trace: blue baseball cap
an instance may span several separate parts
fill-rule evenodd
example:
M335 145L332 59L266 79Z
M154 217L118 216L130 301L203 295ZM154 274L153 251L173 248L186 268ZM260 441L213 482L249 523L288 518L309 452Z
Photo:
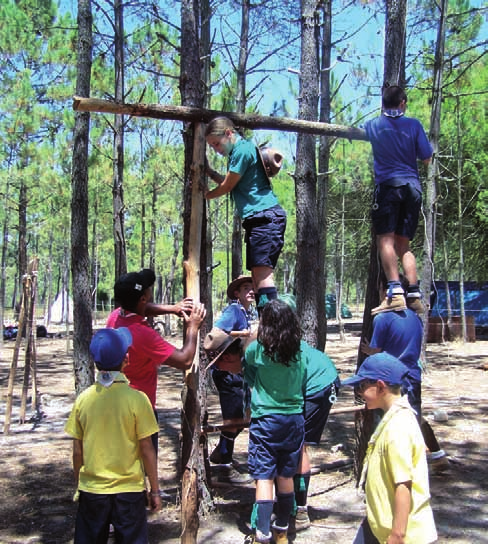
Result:
M364 380L381 380L390 385L401 385L403 380L408 373L408 368L397 358L385 352L380 352L367 357L362 364L355 375L342 381L342 385L349 385L354 386Z
M105 328L98 331L93 337L90 344L90 352L95 362L98 369L103 370L110 370L119 368L126 355L128 350L132 343L132 335L128 328L122 327L117 329L109 328Z

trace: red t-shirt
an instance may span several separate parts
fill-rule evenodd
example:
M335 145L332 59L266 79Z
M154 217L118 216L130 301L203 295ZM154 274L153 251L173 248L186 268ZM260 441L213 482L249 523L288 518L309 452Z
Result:
M157 373L158 366L164 363L173 353L176 347L164 340L155 330L151 328L146 319L138 314L130 313L126 315L121 314L121 309L117 308L108 316L106 326L110 328L128 327L132 335L132 344L129 349L129 363L123 370L132 388L145 392L154 408L156 403Z

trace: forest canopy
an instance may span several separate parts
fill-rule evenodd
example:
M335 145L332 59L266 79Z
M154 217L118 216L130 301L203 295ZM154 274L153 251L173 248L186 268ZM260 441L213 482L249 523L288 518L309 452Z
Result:
M28 261L38 255L38 314L44 314L59 292L69 287L70 239L70 184L74 118L70 100L75 93L77 22L75 1L6 0L0 4L0 180L2 244L2 307L14 309ZM488 131L486 121L488 71L486 49L487 11L474 1L457 0L449 2L443 71L443 97L439 153L440 169L434 279L458 280L459 247L464 244L464 275L467 280L486 281L488 238ZM183 295L181 261L184 166L184 149L181 122L125 117L124 212L128 270L154 265L158 280L157 299L176 300ZM373 186L371 148L366 142L338 140L331 143L327 212L326 292L332 292L340 280L347 300L354 303L364 297L370 242L370 204ZM333 3L331 61L330 121L357 127L379 112L385 15L383 2L341 2ZM245 112L288 117L297 116L300 24L297 1L265 1L249 10L249 42L244 103ZM179 3L132 1L125 6L124 55L125 103L181 104L179 74L181 61ZM89 244L91 289L94 309L105 310L110 306L114 276L113 203L114 120L112 115L92 114L90 119L89 170ZM241 3L224 1L209 3L211 48L208 108L225 111L237 111L243 99L238 90ZM437 20L435 3L421 0L408 2L406 48L408 114L419 118L428 130L432 95L433 54ZM296 135L258 130L247 134L257 143L269 141L284 152L285 164L272 186L288 215L286 242L276 273L280 292L293 292L296 260L294 167ZM112 2L101 0L93 4L93 54L91 97L114 99L114 27ZM230 198L210 202L208 212L213 244L213 299L218 308L225 302L225 288L229 280L233 207ZM208 151L213 167L225 171L224 161ZM422 252L422 225L414 242L414 252Z

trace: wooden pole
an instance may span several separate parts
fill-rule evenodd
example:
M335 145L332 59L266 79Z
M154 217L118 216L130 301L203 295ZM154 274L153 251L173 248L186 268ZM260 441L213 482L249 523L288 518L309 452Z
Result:
M38 258L33 258L29 264L27 277L25 285L26 317L26 324L25 331L26 345L24 361L24 372L19 421L22 425L26 422L27 401L30 377L32 371L32 389L31 406L37 409L37 391L36 368L35 322L35 302L37 286L37 278Z
M9 435L13 401L13 392L20 348L22 340L22 331L24 326L25 316L25 287L23 291L20 308L18 324L18 330L12 359L7 388L7 395L5 412L4 429L3 431L5 435ZM27 276L24 276L23 281L25 283Z
M198 513L199 509L198 476L199 467L204 465L200 462L201 408L199 400L199 350L197 349L191 369L186 372L183 394L182 441L182 504L181 509L182 527L181 544L194 544L199 525ZM191 297L196 301L200 301L200 257L204 200L201 188L201 182L204 177L203 166L205 162L205 149L204 124L197 123L194 127L193 158L190 172L192 186L191 195L191 209L188 256L184 264L186 275L187 296Z
M249 428L250 421L245 419L233 419L231 420L226 420L225 424L217 425L206 425L202 427L202 434L211 433L224 431L229 430ZM341 414L348 413L355 413L364 410L364 405L356 405L354 406L349 406L337 408L332 408L329 413L329 415Z
M253 129L270 129L288 132L295 132L322 135L353 140L361 140L366 141L366 135L364 130L356 127L351 127L320 122L307 121L296 119L246 113L242 114L192 107L152 104L122 104L111 101L93 98L86 98L73 96L73 110L80 111L128 115L139 117L207 123L216 116L225 115L238 126Z

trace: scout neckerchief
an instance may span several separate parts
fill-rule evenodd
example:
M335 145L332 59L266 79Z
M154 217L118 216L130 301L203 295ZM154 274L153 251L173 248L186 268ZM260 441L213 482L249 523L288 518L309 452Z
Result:
M111 386L115 382L126 382L127 380L124 374L117 370L113 371L105 370L99 370L96 381L103 386L107 388Z
M383 114L387 117L395 118L400 117L404 115L404 111L400 109L385 109L384 111L383 109Z
M415 412L408 402L407 396L403 396L394 402L388 411L386 412L369 440L361 474L361 478L359 484L359 490L363 490L367 475L369 460L378 439L381 434L394 415L400 411L400 410L407 409L411 411L415 414Z

